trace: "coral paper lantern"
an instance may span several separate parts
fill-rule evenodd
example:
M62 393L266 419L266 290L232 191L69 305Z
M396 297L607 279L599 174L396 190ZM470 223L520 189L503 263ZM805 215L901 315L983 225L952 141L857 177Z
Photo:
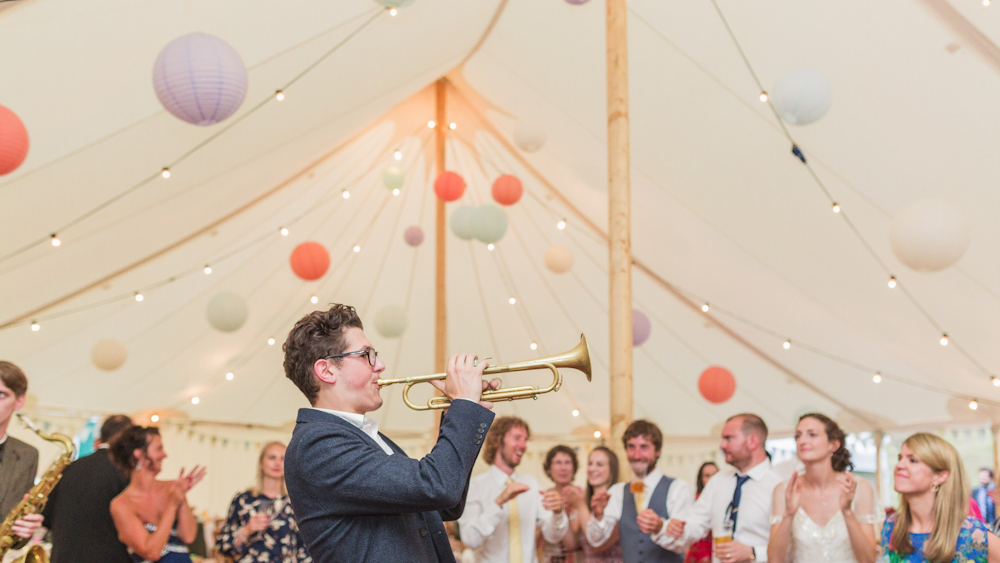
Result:
M404 231L404 239L408 245L416 247L422 243L424 239L424 234L422 230L419 226L411 226Z
M716 366L711 366L701 373L699 377L698 384L699 391L704 398L710 402L717 404L723 403L729 400L734 394L736 387L736 382L733 374L724 368Z
M455 210L452 214L449 222L452 232L458 237L463 240L470 240L475 237L475 232L474 226L477 214L474 206L462 206Z
M466 185L465 181L459 174L449 171L443 171L436 179L434 183L434 189L437 197L447 202L455 201L463 196Z
M248 317L248 308L244 299L235 293L229 292L224 292L214 296L209 302L206 310L206 314L209 322L216 329L223 332L233 332L242 327Z
M647 341L651 333L651 324L649 318L639 310L633 309L632 313L633 323L633 346L640 346Z
M127 350L124 344L118 340L110 339L99 341L92 349L91 352L91 359L95 366L105 371L114 371L123 365L127 357Z
M405 182L405 173L399 166L391 166L385 170L382 177L384 186L390 190L402 188Z
M500 207L490 204L485 204L477 208L476 207L473 225L474 237L484 243L489 244L498 242L505 234L508 226L508 222L506 214Z
M562 245L552 245L545 251L544 260L547 268L551 271L558 274L564 273L570 270L574 262L574 255L570 249Z
M408 319L406 310L403 307L395 305L387 305L379 310L376 314L375 319L375 326L378 333L385 338L398 338L404 333L408 325Z
M8 174L15 170L22 164L26 157L29 149L29 139L27 131L24 125L16 114L0 104L0 176Z
M293 251L290 257L290 261L291 267L296 276L307 281L313 281L322 277L328 270L330 263L330 258L327 250L319 243L310 241L299 244Z
M516 177L512 175L502 175L493 183L492 190L492 196L497 203L507 206L517 203L521 198L523 191L523 187L521 181Z
M890 228L890 241L893 252L898 259L909 267L920 272L934 272L942 270L956 263L963 255L969 244L971 235L960 209L949 202L938 199L927 199L914 202L903 209L893 218Z
M812 123L822 118L830 109L832 102L832 89L830 83L818 70L809 68L793 69L782 76L769 94L775 109L785 122L795 125L804 125Z
M181 120L200 126L206 126L221 122L236 112L244 101L248 86L248 78L246 68L241 57L228 43L217 37L203 33L191 33L177 38L166 45L156 59L153 71L153 81L156 94L166 110Z

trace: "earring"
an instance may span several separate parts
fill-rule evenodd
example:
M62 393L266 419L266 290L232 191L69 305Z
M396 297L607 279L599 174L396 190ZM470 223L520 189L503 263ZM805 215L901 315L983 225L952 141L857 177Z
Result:
M932 489L935 494L939 491L940 487L940 485L938 484L933 484L932 487Z
M136 465L135 470L141 470L143 466L141 459L140 461L138 461Z

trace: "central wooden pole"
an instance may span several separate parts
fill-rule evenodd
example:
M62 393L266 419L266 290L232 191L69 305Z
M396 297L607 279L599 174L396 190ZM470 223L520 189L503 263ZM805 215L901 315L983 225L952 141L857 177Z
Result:
M633 357L631 253L630 174L630 149L627 40L627 0L606 0L608 139L608 164L609 244L610 400L611 446L623 463L626 458L620 438L633 419Z
M435 373L445 372L447 357L447 315L446 272L446 215L445 200L435 197L436 207L436 255L435 276L436 280L435 297ZM447 92L447 79L441 78L436 82L435 89L436 108L435 121L435 148L436 176L444 172L446 168ZM440 426L440 416L435 416L434 432L435 436Z

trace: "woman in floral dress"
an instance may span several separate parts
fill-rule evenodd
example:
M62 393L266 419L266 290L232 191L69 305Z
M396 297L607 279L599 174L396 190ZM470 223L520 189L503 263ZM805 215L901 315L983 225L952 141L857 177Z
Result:
M285 445L279 442L270 442L263 447L259 460L256 486L237 495L232 502L227 519L221 528L217 548L219 553L240 563L312 563L301 537L284 482L284 464Z

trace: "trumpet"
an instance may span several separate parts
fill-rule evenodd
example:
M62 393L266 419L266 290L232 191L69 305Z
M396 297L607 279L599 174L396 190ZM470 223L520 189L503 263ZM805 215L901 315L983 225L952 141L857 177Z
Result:
M572 368L584 373L588 382L592 380L592 374L589 347L585 335L581 334L580 342L572 349L563 353L537 359L508 364L487 367L484 371L484 375L541 369L549 369L553 375L552 383L546 387L526 386L483 391L481 400L491 402L510 401L530 398L537 399L540 394L558 391L563 381L559 368ZM431 397L424 406L412 402L408 395L411 388L419 383L446 379L446 373L435 374L394 379L378 379L377 384L380 388L396 384L404 384L403 399L407 406L415 410L445 409L452 403L449 398L441 396Z

